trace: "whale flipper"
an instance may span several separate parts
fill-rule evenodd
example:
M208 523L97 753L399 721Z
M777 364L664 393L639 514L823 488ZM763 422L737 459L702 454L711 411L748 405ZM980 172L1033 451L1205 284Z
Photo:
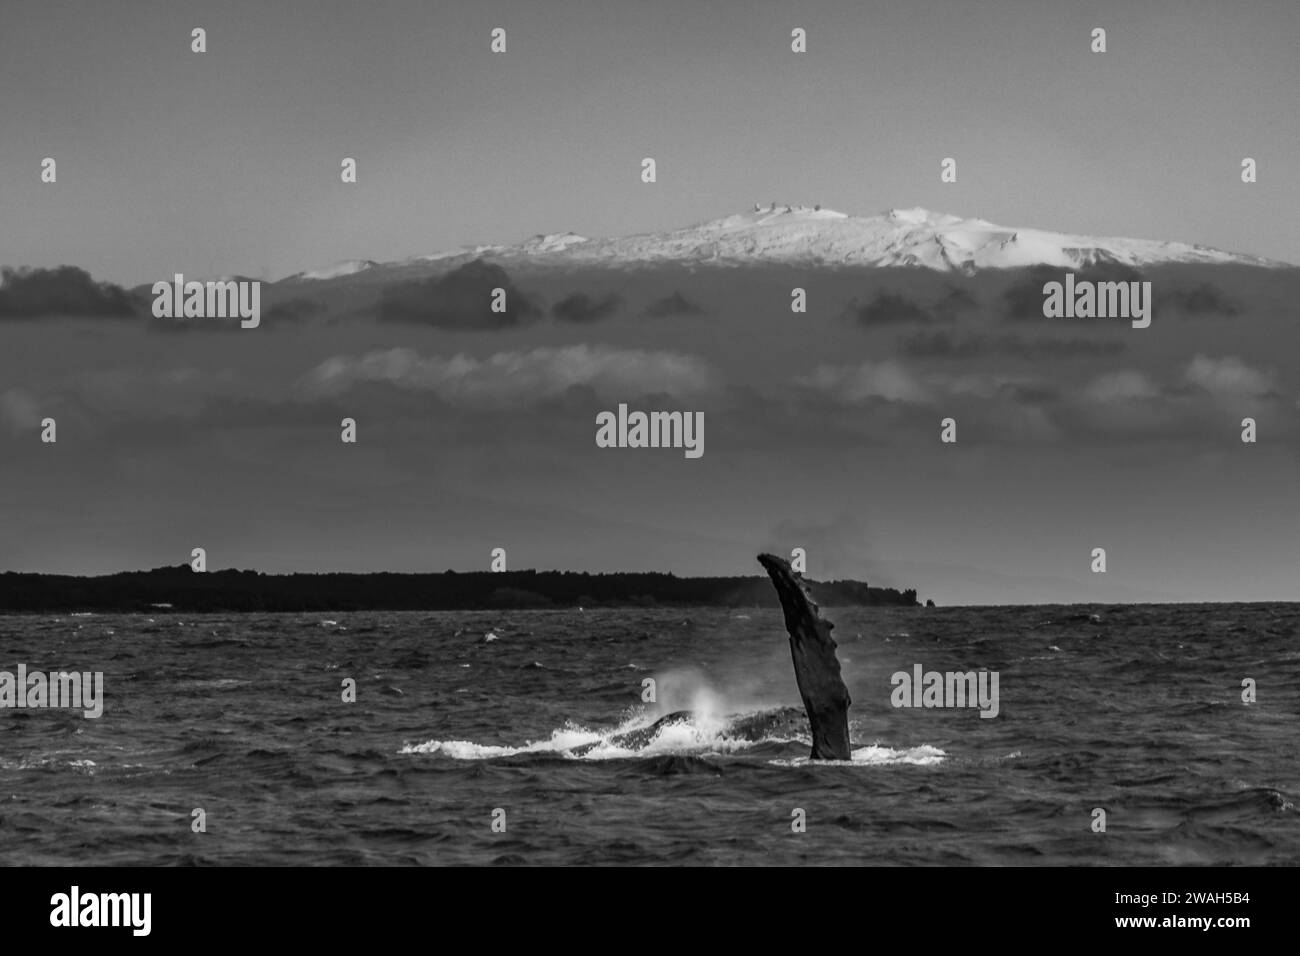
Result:
M772 579L783 608L797 683L809 721L813 739L811 758L825 760L852 760L848 726L848 711L851 701L835 652L836 644L830 633L834 625L820 616L818 607L799 578L784 559L770 554L762 554L757 557Z

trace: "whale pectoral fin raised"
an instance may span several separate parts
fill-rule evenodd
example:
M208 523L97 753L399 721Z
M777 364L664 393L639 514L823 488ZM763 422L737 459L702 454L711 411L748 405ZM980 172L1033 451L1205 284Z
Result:
M813 735L812 759L852 760L848 726L848 710L852 701L841 676L840 666L835 652L836 644L830 633L834 625L821 617L817 606L799 577L784 559L770 554L762 554L757 557L772 579L782 606L789 638L796 679Z

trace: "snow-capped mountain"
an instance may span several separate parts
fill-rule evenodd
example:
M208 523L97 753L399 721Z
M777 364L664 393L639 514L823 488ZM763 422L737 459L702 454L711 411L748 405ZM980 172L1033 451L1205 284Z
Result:
M539 235L517 245L468 247L430 256L415 257L389 266L407 268L425 261L453 265L476 257L518 266L633 268L664 264L719 266L774 264L838 267L915 267L967 273L1041 265L1074 268L1110 262L1137 267L1169 263L1232 264L1273 267L1286 264L1182 242L1075 235L1038 229L1004 227L982 219L964 219L919 208L895 210L876 216L857 217L817 207L773 205L676 230L606 239L591 239L572 233ZM329 278L328 273L301 273L297 278Z

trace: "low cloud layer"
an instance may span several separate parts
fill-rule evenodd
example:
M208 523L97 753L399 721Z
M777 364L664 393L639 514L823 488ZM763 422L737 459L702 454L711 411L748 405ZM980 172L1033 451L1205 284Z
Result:
M1157 312L1170 309L1192 318L1217 316L1222 317L1233 317L1239 313L1240 309L1222 289L1210 283L1202 283L1190 289L1155 290L1155 303Z
M689 300L679 291L674 291L671 295L652 301L645 309L642 314L652 318L663 318L679 316L690 316L702 314L702 308Z
M449 358L421 355L408 347L374 351L362 356L337 356L319 364L303 378L299 393L306 398L338 395L365 384L385 384L398 389L432 393L449 404L471 407L503 407L557 397L574 388L585 388L611 400L625 400L648 394L666 393L676 395L699 392L710 386L711 374L702 359L678 353L582 345L500 352L483 359L460 355Z
M623 304L622 296L610 294L598 299L581 292L575 292L556 303L551 310L552 317L560 321L579 323L588 323L597 322L613 316Z
M847 316L864 328L898 325L926 325L952 322L961 314L978 308L978 302L968 289L948 285L945 295L927 305L900 294L884 291L879 291L870 302L863 303L856 299L852 300L846 308Z
M0 319L26 319L46 317L83 317L130 318L140 314L141 303L128 291L110 283L96 282L88 272L77 267L64 265L51 269L36 268L4 269L0 272Z
M903 324L928 324L938 321L948 321L952 317L947 313L929 310L900 294L885 292L880 292L869 302L864 304L854 300L847 308L848 315L861 326L868 327Z
M1223 397L1265 398L1277 396L1279 391L1275 375L1268 371L1254 368L1239 358L1230 356L1217 359L1198 354L1189 365L1185 373L1185 378L1188 383L1209 393Z
M1108 440L1124 436L1142 435L1151 437L1200 435L1222 437L1224 420L1276 410L1291 401L1273 372L1252 366L1239 358L1197 355L1176 371L1162 376L1134 368L1107 370L1071 385L1033 372L922 371L894 358L841 366L823 365L793 382L805 395L848 408L895 408L919 422L948 415L979 428L982 435L1014 441L1024 438L1096 437Z
M1120 340L1059 339L1023 337L1011 334L994 335L974 334L958 336L944 330L919 332L900 338L899 348L902 355L917 358L968 359L987 356L1023 359L1057 358L1064 359L1109 358L1122 353L1128 346Z
M891 359L878 362L867 361L855 366L820 366L811 373L796 379L796 384L826 395L842 403L857 404L873 399L914 404L927 403L933 400L934 395L900 362Z
M474 260L443 275L391 285L382 291L378 311L380 321L409 322L451 330L485 330L515 327L541 315L541 308L514 285L506 271L498 264ZM492 309L494 290L499 288L505 291L505 311L495 313Z
M1026 278L1014 284L1004 292L1002 297L1003 313L1006 320L1016 322L1044 320L1045 295L1043 289L1045 284L1051 282L1061 282L1067 273L1074 273L1076 286L1086 282L1092 283L1141 281L1142 275L1138 270L1126 265L1115 263L1107 263L1088 267L1071 269L1052 266L1036 266L1027 270ZM1096 323L1096 319L1085 317L1062 317L1051 320L1055 322L1076 322L1082 324Z

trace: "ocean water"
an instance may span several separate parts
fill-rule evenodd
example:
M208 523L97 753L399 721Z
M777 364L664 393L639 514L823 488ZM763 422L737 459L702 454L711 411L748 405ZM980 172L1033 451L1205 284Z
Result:
M0 710L0 862L7 864L206 865L731 864L1291 864L1300 862L1300 604L828 609L852 703L853 761L813 763L779 610L689 609L411 613L0 617L0 669L104 671L106 704L99 720L66 710ZM928 671L990 669L999 673L999 716L987 720L976 709L894 708L890 675L919 663ZM694 719L621 744L622 735L682 707L694 709ZM342 702L343 679L356 680L356 703ZM1105 809L1106 832L1093 832L1094 808ZM194 809L204 810L207 832L192 832ZM655 680L656 703L642 703L646 678ZM1257 701L1241 700L1246 677L1255 681ZM793 832L798 809L807 829Z

